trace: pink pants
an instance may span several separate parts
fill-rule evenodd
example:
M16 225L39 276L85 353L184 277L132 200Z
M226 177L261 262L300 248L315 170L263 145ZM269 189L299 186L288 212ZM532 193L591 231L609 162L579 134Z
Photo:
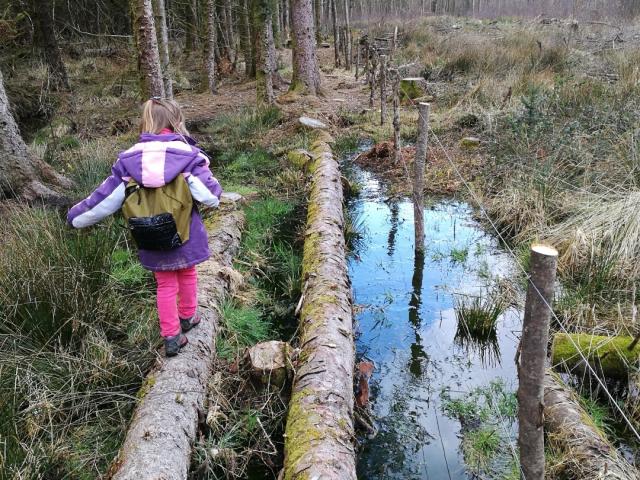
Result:
M154 272L157 283L157 304L161 335L164 337L174 336L181 332L180 322L180 318L184 319L189 318L195 314L197 305L197 274L195 266L189 268L173 271L160 271Z

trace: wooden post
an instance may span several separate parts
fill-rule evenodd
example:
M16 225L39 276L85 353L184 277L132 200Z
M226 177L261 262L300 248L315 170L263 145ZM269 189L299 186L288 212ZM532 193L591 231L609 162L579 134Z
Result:
M359 42L358 41L356 48L356 53L355 74L355 80L357 81L359 78L360 57L361 53L361 46Z
M424 173L427 154L430 104L422 102L418 106L419 113L418 126L418 137L416 145L416 150L413 168L413 197L414 217L415 239L415 251L423 253L425 248L424 243L425 234L424 229Z
M367 40L365 44L365 58L364 65L363 67L366 74L366 79L367 83L370 83L370 49L368 39Z
M400 112L399 89L400 77L398 69L391 69L389 70L393 87L393 116L394 138L394 162L397 164L401 159L400 130Z
M386 113L386 88L387 66L387 55L380 55L380 90L381 112L381 125L385 125Z
M558 252L553 248L545 245L535 244L531 247L530 273L524 313L522 334L516 358L519 382L517 395L518 399L519 436L520 460L523 478L530 480L543 480L545 467L543 418L544 398L544 381L551 312L556 274Z
M397 47L398 27L396 24L394 31L393 38L392 50L391 53L391 57L392 59L395 55L395 54Z
M376 59L375 53L371 61L371 65L369 82L370 86L370 96L369 103L370 109L374 107L375 88L376 80L377 58Z

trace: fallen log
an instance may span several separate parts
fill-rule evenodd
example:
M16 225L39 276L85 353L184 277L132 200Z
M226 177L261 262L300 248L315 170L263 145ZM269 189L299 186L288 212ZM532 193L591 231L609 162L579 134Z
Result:
M200 312L203 318L200 325L188 333L189 343L178 356L168 359L159 357L156 365L147 378L138 394L140 399L127 433L126 439L109 471L108 477L117 480L179 480L187 479L193 443L196 438L199 415L203 415L208 381L211 375L217 323L219 316L216 306L229 288L237 280L231 267L233 257L238 249L244 217L242 211L232 206L226 211L222 210L206 221L212 258L198 267Z
M547 372L544 381L544 422L548 440L553 445L565 454L563 458L563 468L567 468L573 478L578 478L582 480L608 479L631 480L640 480L640 472L621 457L613 445L607 440L605 435L595 426L588 415L580 405L575 396L554 373Z
M629 349L635 339L629 336L602 336L587 334L569 334L559 333L554 335L552 346L552 366L565 365L570 371L575 370L582 372L586 368L584 357L598 374L602 373L605 377L620 379L627 379L629 374L638 363L640 359L640 343Z
M300 313L299 327L300 355L294 380L285 433L284 479L319 479L356 480L353 418L354 396L353 391L354 349L352 318L351 290L348 276L343 231L343 195L340 170L328 143L330 136L321 132L311 151L313 158L310 167L312 177L303 255L303 280L305 284Z

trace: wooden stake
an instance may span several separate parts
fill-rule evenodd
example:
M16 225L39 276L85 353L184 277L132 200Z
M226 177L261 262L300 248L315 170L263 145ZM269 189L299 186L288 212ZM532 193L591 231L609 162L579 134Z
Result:
M372 57L371 61L371 65L369 81L370 87L370 95L369 104L370 108L374 108L374 103L376 80L377 59L374 53L373 59Z
M522 334L516 360L519 382L517 395L518 399L519 438L520 460L523 478L530 480L543 480L545 467L543 418L544 398L544 381L551 312L550 306L553 300L558 252L552 247L540 244L531 246L530 275L526 299Z
M418 126L418 137L416 145L416 151L413 168L413 195L414 217L415 239L415 252L424 252L425 247L424 242L425 235L424 228L424 173L427 154L430 104L422 102L418 106L419 113Z
M365 55L364 70L366 73L366 80L369 85L370 81L370 49L369 44L367 38L367 42L365 44Z
M400 130L400 111L399 90L400 76L397 69L391 69L390 72L393 87L393 116L394 138L394 162L397 164L401 159Z
M387 67L387 55L380 55L380 90L381 112L381 125L385 125L386 113L386 89Z

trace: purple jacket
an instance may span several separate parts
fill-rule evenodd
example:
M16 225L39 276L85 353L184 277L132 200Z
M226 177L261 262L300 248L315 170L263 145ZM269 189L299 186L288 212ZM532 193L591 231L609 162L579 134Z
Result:
M217 207L222 190L220 185L209 169L209 159L197 146L193 139L176 134L163 134L157 135L144 133L140 137L139 142L129 149L121 153L113 166L111 175L86 199L74 206L68 213L68 222L76 228L87 227L96 223L120 209L125 199L125 188L131 177L142 186L156 188L171 182L179 173L184 175L194 199L210 207ZM209 258L209 253L207 233L199 214L195 208L192 213L189 240L182 246L169 251L159 251L139 250L139 258L144 267L153 271L176 270L193 266Z

